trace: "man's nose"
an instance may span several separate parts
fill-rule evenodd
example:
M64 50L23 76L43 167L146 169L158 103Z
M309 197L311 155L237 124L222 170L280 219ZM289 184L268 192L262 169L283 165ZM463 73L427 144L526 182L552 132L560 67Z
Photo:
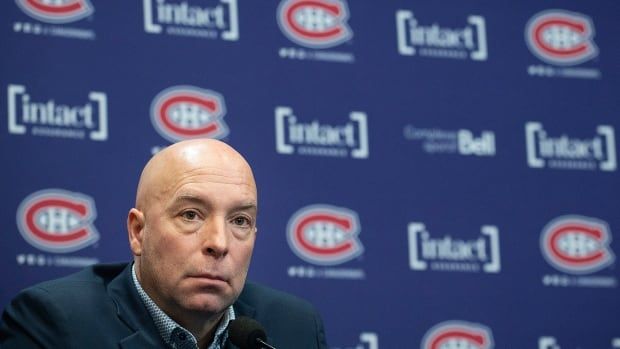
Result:
M229 237L226 219L222 217L212 217L207 220L203 227L202 236L203 234L203 253L210 255L217 259L224 257L228 253L229 243Z

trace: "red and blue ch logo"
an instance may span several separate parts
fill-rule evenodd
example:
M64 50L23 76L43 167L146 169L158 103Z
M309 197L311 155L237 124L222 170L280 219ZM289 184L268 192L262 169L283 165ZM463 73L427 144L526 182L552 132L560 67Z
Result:
M456 321L446 321L436 325L428 331L423 338L421 348L426 349L461 348L482 349L491 349L495 347L491 330L484 325L454 320Z
M17 5L27 14L32 17L43 22L58 24L68 23L77 21L90 15L94 12L94 8L89 0L58 0L54 1L44 0L16 0Z
M587 274L596 272L614 263L615 257L610 247L612 237L607 223L598 219L574 215L557 217L545 226L540 237L540 243L543 256L550 265L561 271L572 274Z
M94 200L89 196L79 193L71 192L59 189L48 189L33 193L24 199L19 206L17 212L17 226L24 239L35 247L47 252L59 252L63 253L76 251L94 243L99 240L99 234L93 224L96 217L96 211Z
M151 120L156 131L163 137L171 142L175 142L188 139L199 138L210 138L221 139L228 135L229 129L223 119L226 113L226 108L223 96L216 92L192 86L174 86L161 91L154 99L151 105Z
M526 26L525 37L530 51L540 59L551 64L568 66L582 63L591 59L598 55L598 49L594 43L593 38L595 33L592 21L588 16L578 13L561 10L546 10L535 15L530 19Z
M347 23L349 16L347 4L345 0L285 0L280 3L277 13L277 20L283 34L292 41L302 46L310 48L327 48L335 46L347 41L352 38L353 34Z
M320 204L305 207L299 210L290 218L287 228L287 240L294 253L300 258L309 263L320 265L334 265L346 262L362 254L363 248L358 236L361 230L358 215L349 209Z

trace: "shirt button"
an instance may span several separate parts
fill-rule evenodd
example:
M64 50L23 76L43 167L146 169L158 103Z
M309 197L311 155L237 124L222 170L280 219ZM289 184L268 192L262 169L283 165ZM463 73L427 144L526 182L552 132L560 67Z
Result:
M179 337L179 339L184 341L184 339L185 341L187 337L185 333L181 332L183 333L180 333L178 337Z

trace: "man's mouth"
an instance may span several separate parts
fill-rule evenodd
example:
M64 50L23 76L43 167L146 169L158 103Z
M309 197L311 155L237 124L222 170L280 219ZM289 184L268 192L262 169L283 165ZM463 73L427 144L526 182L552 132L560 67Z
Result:
M229 281L223 276L218 274L212 273L197 273L193 274L190 274L189 277L195 279L202 280L205 282L209 282L215 284L223 283L227 283Z

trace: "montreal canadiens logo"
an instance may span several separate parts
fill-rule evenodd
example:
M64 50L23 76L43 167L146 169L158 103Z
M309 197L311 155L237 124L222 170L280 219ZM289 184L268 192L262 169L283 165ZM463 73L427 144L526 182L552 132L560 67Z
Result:
M226 113L224 98L218 93L213 91L190 86L176 86L165 89L156 96L151 105L151 120L157 132L163 137L172 142L196 138L211 138L220 139L228 135L228 128L223 118Z
M598 271L614 262L615 257L609 246L611 239L611 234L607 224L603 221L593 218L578 216L563 216L553 220L543 229L540 240L541 248L543 255L549 264L561 271L573 274L584 274Z
M291 40L297 44L311 48L326 48L338 45L348 40L352 37L352 32L347 23L349 14L346 2L343 0L286 0L281 2L278 8L277 20L282 32Z
M94 201L89 197L83 194L70 192L58 189L50 189L33 193L23 200L17 211L17 222L18 228L24 239L34 246L42 250L52 252L70 252L75 251L94 243L99 240L99 234L93 224L96 217L96 212Z
M60 24L65 23L74 22L90 15L94 12L94 8L89 0L56 0L52 1L48 0L16 0L17 5L28 15L38 20L49 23L56 23Z
M422 342L422 349L444 349L453 348L482 349L490 349L494 348L493 338L490 329L483 325L460 321L447 321L439 324L430 329L425 335Z
M363 251L363 247L358 238L360 231L359 219L356 213L348 209L325 205L312 205L301 209L294 214L288 222L287 231L287 240L292 250L302 259L310 263L321 265L333 265L346 262L360 255Z
M526 41L531 52L539 58L547 63L560 65L575 65L591 59L598 55L598 49L593 41L594 33L594 27L590 18L582 14L560 10L548 10L537 14L529 20L526 26Z

